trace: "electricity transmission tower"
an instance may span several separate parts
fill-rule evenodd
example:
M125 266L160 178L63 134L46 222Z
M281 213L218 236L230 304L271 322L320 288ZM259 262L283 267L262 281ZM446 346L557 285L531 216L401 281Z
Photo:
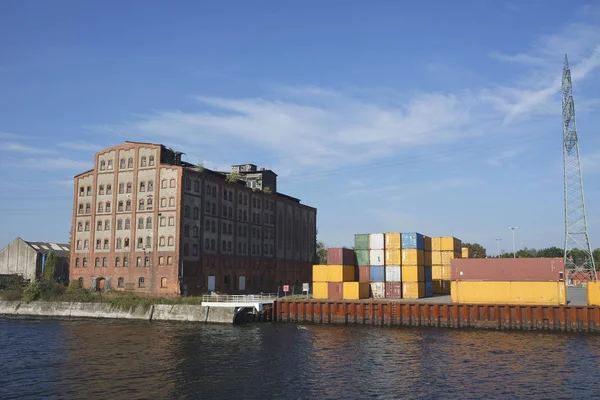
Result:
M567 55L565 55L564 66L562 78L562 100L563 134L564 184L565 234L564 259L567 272L567 281L569 285L592 281L596 281L596 271L588 235L582 178L579 153L579 148L576 124L571 75Z

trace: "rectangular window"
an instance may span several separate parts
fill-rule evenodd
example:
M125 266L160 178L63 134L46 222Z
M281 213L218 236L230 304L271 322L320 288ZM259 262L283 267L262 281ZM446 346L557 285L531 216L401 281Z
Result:
M174 217L169 217L169 226L174 226Z
M166 217L161 217L160 222L160 226L162 227L166 226Z
M158 260L159 264L160 265L164 265L164 256L160 256Z
M143 248L143 238L139 237L141 238L138 238L138 240L137 247L139 248Z
M142 267L142 257L140 256L138 256L136 262L137 260L136 266L140 267L141 265Z
M172 196L169 200L169 205L170 207L174 207L175 205L175 198L173 197Z
M123 258L123 267L128 267L128 258L129 257L125 256Z
M106 193L107 195L111 195L112 193L112 187L111 185L107 185L106 189Z
M76 265L75 265L76 267L80 267L80 259L78 258L76 258Z
M167 200L166 198L162 198L161 201L161 207L166 207L167 205Z
M173 257L169 256L167 258L167 265L171 265L172 263L172 258Z
M174 239L173 237L169 237L168 240L168 244L169 246L173 246L174 244Z
M165 246L165 237L160 237L159 241L159 245L161 246Z

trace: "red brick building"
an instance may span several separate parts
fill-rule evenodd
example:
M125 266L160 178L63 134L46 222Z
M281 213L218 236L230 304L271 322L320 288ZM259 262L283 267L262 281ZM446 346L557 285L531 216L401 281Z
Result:
M181 160L181 154L159 144L126 142L120 145L100 151L95 155L94 169L75 176L70 280L78 279L85 288L125 290L155 295L194 295L211 291L230 293L274 292L282 285L298 286L311 280L311 267L316 245L316 209L302 204L298 199L278 193L276 189L276 173L249 164L233 166L231 172L219 172L195 166Z

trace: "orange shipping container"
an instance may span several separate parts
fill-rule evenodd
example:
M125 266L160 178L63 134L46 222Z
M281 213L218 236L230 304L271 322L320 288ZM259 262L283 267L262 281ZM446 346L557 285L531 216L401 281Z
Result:
M327 299L328 297L328 283L326 282L313 282L312 293L312 298L315 299Z
M451 298L453 303L472 304L507 304L530 305L566 305L566 287L565 282L532 282L488 281L451 281Z

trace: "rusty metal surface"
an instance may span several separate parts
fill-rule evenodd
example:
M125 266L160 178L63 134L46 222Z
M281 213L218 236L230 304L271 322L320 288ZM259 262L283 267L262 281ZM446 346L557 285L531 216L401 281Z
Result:
M444 304L408 303L389 301L292 300L275 301L272 319L278 322L353 324L400 326L459 328L496 329L505 330L543 330L548 331L600 333L600 307L578 306L540 306L494 305Z
M486 259L451 259L451 280L496 281L557 281L567 278L564 274L565 269L563 258L490 258Z
M353 249L343 248L327 248L327 263L330 265L357 265L356 253Z

